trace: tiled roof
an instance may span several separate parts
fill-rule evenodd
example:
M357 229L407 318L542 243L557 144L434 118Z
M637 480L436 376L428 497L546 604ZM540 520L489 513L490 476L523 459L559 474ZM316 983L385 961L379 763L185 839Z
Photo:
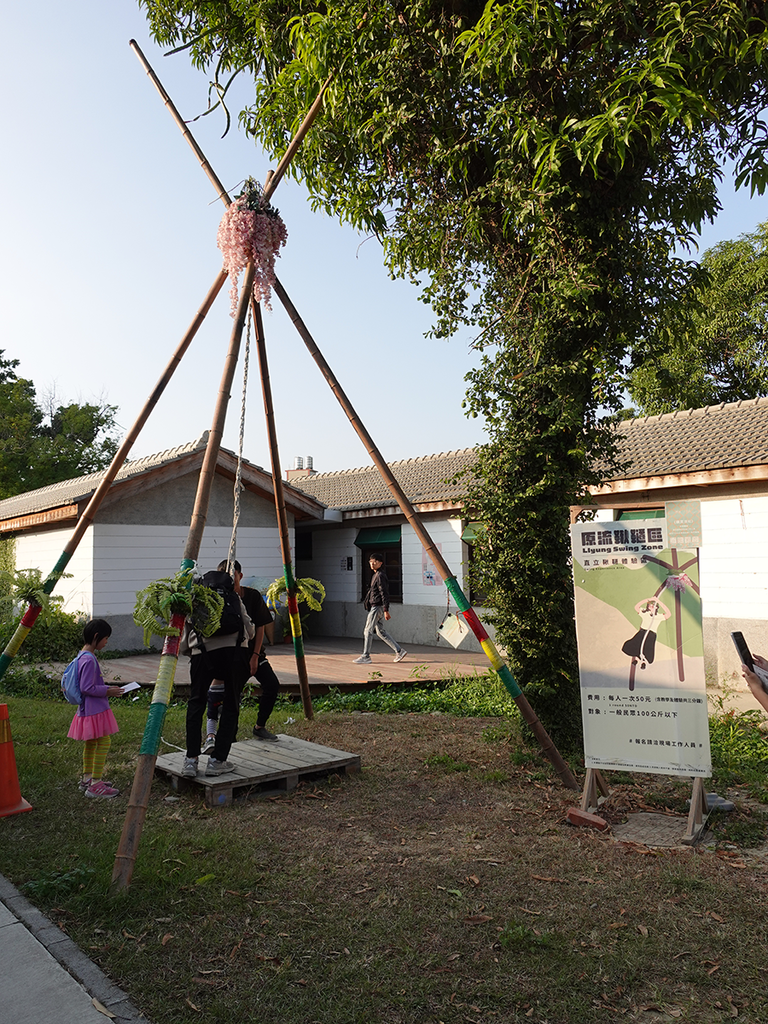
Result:
M104 475L104 470L63 481L0 501L0 520L10 519L22 515L27 515L90 498ZM197 450L205 447L208 434L207 430L196 441L133 461L126 461L116 477L116 482L123 481L172 462Z
M465 468L474 464L476 457L475 450L471 448L400 461L387 464L410 501L415 504L436 503L458 503L468 488L465 480L454 483L453 478ZM292 485L331 508L343 510L396 506L396 500L385 484L376 468L372 466L335 472L323 473L291 480Z
M622 455L629 465L624 472L612 475L611 480L678 474L753 465L768 464L768 397L624 421L618 426Z

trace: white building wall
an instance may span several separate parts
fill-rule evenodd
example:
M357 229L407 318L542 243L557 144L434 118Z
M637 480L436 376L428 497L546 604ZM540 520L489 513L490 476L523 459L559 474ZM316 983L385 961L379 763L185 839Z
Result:
M700 552L700 561L703 614L706 618L719 617L737 618L745 620L768 620L768 497L759 496L740 499L727 499L702 502L702 535L703 545Z
M354 546L354 542L358 531L357 527L334 530L319 530L313 533L312 544L312 561L297 562L296 573L299 577L308 576L322 582L326 589L326 600L356 602L360 584L361 572L360 549ZM349 558L352 558L351 568L347 568Z
M403 604L437 607L445 607L447 592L443 580L426 553L410 524L403 524L402 532ZM462 525L459 519L430 521L427 525L428 532L460 586L464 589L463 544L461 540Z
M93 527L89 527L72 556L65 570L72 577L59 580L52 595L63 597L63 610L91 618L93 607L93 577L92 564L93 542ZM33 534L21 534L16 537L15 546L16 569L36 568L40 570L44 578L53 570L72 534L72 526Z
M136 526L95 524L94 581L94 605L104 617L132 614L137 592L156 579L174 575L180 567L188 532L186 526ZM237 537L237 558L241 563L245 575L274 578L282 574L282 562L277 531L273 528L240 528ZM204 532L198 563L200 573L212 569L228 555L231 532L229 528L208 527Z

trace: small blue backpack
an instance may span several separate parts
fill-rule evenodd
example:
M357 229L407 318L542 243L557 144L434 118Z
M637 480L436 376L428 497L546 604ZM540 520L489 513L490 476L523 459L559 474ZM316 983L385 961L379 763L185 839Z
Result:
M79 705L83 703L83 698L80 690L79 681L79 659L82 654L89 654L89 652L80 652L67 666L64 671L61 682L61 688L63 695L68 702L75 705Z

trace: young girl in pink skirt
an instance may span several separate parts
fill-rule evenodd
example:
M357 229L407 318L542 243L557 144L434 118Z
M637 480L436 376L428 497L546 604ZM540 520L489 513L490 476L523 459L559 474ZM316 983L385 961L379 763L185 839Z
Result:
M78 657L78 680L83 699L74 716L68 734L69 738L84 741L83 762L83 772L80 787L86 797L111 799L119 796L119 791L102 778L106 757L111 745L111 735L120 731L117 722L109 706L108 697L122 695L122 687L105 685L98 661L95 654L106 646L112 631L111 627L104 619L95 619L87 622L83 632L84 645Z

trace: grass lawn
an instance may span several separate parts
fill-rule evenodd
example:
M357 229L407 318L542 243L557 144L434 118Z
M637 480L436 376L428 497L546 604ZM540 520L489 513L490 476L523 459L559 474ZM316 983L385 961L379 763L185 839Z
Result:
M155 780L131 888L114 896L108 886L127 801L125 795L112 802L87 800L76 790L81 746L65 738L72 709L58 701L0 696L8 705L22 793L35 810L0 820L0 871L66 931L155 1024L282 1022L286 1024L476 1024L499 1021L574 1024L598 1021L762 1021L768 1018L766 975L768 861L755 849L765 841L765 815L743 784L739 812L721 825L720 840L700 849L651 850L567 825L564 812L579 798L562 788L544 760L521 743L514 721L440 714L319 713L313 722L276 723L281 731L362 755L362 773L303 786L287 797L236 802L229 808L209 810L198 793L174 797L165 781ZM658 776L607 776L616 791L605 811L615 819L640 806L681 807L691 783ZM121 728L109 756L107 777L128 792L147 709L114 700ZM184 705L169 708L164 739L183 745ZM735 762L714 785L742 780ZM248 732L256 716L244 710L243 727ZM766 795L755 783L751 795Z

